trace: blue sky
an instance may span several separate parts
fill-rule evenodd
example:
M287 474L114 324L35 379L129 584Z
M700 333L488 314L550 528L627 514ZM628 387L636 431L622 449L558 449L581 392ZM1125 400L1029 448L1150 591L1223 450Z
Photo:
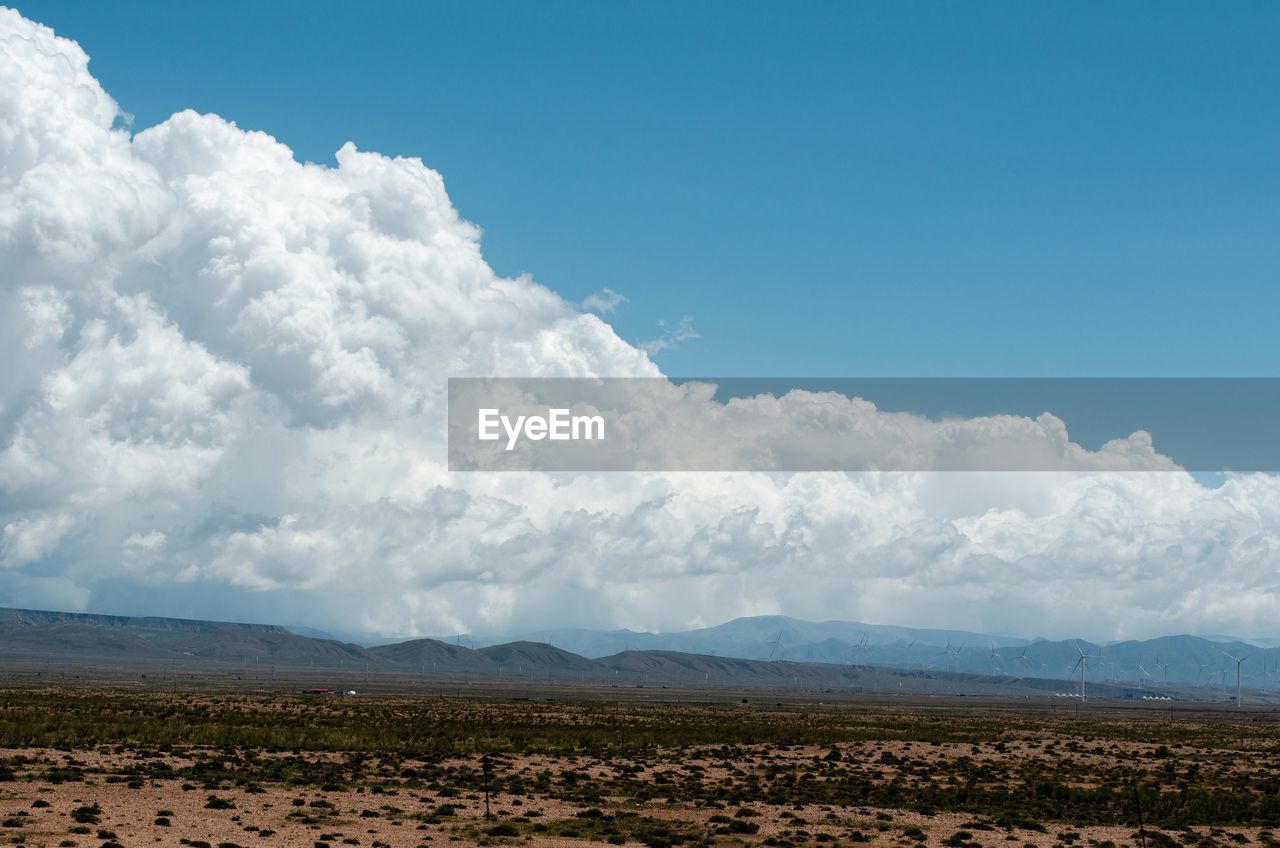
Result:
M690 317L700 336L655 354L669 376L760 377L1224 375L1280 377L1275 331L1280 211L1280 7L1274 4L814 3L541 3L22 4L70 42L5 9L0 19L0 263L0 606L286 622L394 637L435 633L527 633L553 625L674 631L762 613L1101 640L1184 632L1273 634L1279 617L1280 475L1100 474L1099 467L1163 467L1162 450L1199 467L1243 470L1229 452L1274 443L1275 391L1251 381L1234 397L1247 419L1234 431L1229 397L1158 380L1164 394L1109 381L1083 422L1078 389L999 418L958 380L927 400L959 420L912 422L830 396L738 404L752 434L793 419L808 428L804 443L780 435L781 455L856 447L859 434L889 433L893 455L951 457L1005 446L1063 460L1071 474L712 474L572 475L451 473L446 465L444 384L451 375L651 374L651 363L599 323L518 279L498 284L450 205L485 229L484 252L500 275L529 274L576 302L607 286L630 299L610 320L637 345ZM346 141L340 167L303 169L266 140L226 125L269 131L305 159L329 164ZM129 144L111 130L108 92L148 131ZM1216 461L1187 457L1178 434L1201 440L1217 425ZM716 455L760 456L715 426ZM419 165L379 154L414 154L444 175L452 197ZM665 415L678 446L704 430Z
M366 150L419 156L442 173L461 213L485 228L485 255L501 274L525 272L572 299L608 286L630 299L611 319L625 338L642 342L689 314L701 336L659 354L665 372L683 375L1275 375L1280 354L1273 340L1280 261L1280 6L1265 3L981 4L536 3L226 4L20 2L19 11L82 43L102 84L144 128L185 107L214 112L280 138L304 158L326 163L347 139Z

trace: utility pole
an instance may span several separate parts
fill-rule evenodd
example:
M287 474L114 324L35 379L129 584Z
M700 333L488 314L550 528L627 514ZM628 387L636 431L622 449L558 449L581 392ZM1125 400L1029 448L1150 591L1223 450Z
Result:
M1139 790L1136 781L1133 785L1133 791L1134 795L1139 827L1139 832L1141 844L1141 848L1146 848L1146 840L1142 814L1141 804Z

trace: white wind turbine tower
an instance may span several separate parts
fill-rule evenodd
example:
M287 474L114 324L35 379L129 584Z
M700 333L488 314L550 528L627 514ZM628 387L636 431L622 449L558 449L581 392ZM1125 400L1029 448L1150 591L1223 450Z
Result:
M936 656L940 656L953 658L952 666L953 673L956 669L958 660L954 658L958 658L959 652L959 648L956 648L953 652L951 645L951 640L949 639L945 648ZM946 661L944 659L944 666Z
M1107 669L1110 668L1111 664L1099 656L1097 663L1100 675L1097 679L1101 681L1106 681L1111 679L1108 675Z
M1236 705L1238 709L1242 706L1241 689L1241 666L1244 661L1251 657L1251 653L1238 658L1220 649L1216 649L1221 653L1236 663L1237 673L1237 688Z
M1162 683L1167 686L1168 681L1167 677L1168 661L1161 663L1158 652L1156 653L1155 662L1156 667L1162 671Z
M776 638L773 643L769 657L769 661L773 661L780 647L780 644L783 633L782 629L780 629Z
M996 671L996 666L998 655L996 647L992 642L990 648L990 660L991 676L995 677Z
M918 640L912 639L906 647L906 667L910 668L910 657L911 651L914 646L918 644Z
M1074 644L1080 656L1072 670L1072 672L1079 668L1080 676L1080 696L1082 701L1086 700L1085 683L1087 668L1087 663L1091 660L1100 660L1102 657L1087 654L1076 641Z

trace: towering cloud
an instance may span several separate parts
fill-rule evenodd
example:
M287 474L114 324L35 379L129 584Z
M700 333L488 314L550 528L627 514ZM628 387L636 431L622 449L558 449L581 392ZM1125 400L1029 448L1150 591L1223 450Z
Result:
M0 501L0 604L274 620L393 635L518 628L556 622L670 628L771 611L1104 636L1174 629L1264 630L1274 621L1280 490L1270 477L1243 477L1209 490L1184 473L920 474L451 475L445 468L445 380L451 376L661 376L644 351L619 339L608 324L529 279L502 279L483 261L477 229L457 216L439 175L419 162L342 147L334 168L298 163L285 145L216 116L183 112L136 134L124 128L117 105L91 75L82 48L11 10L0 9ZM584 306L608 314L604 298Z

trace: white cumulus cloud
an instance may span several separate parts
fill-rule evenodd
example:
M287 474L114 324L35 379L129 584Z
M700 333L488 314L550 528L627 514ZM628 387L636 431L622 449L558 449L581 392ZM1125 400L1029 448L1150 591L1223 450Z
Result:
M82 48L9 9L0 9L0 554L0 604L282 621L386 635L517 630L561 623L671 629L764 612L1103 637L1185 630L1264 632L1275 621L1280 487L1270 476L1243 476L1209 489L1182 471L1103 473L1121 454L1143 469L1166 462L1140 434L1091 453L1077 448L1056 417L918 423L907 443L939 451L980 448L996 431L1063 458L1062 471L1012 474L452 474L445 467L446 380L458 376L662 376L649 356L698 335L686 318L646 346L627 345L604 319L623 299L607 289L576 306L530 278L500 278L484 261L477 228L459 217L438 174L421 162L342 146L335 167L299 163L285 144L221 117L184 111L135 134L92 74ZM817 444L855 427L893 438L905 425L853 400L798 394L780 401L758 397L725 412L747 426L803 425Z
M581 308L585 311L603 314L610 314L614 312L622 305L628 302L628 298L610 288L606 287L589 295L582 301Z

